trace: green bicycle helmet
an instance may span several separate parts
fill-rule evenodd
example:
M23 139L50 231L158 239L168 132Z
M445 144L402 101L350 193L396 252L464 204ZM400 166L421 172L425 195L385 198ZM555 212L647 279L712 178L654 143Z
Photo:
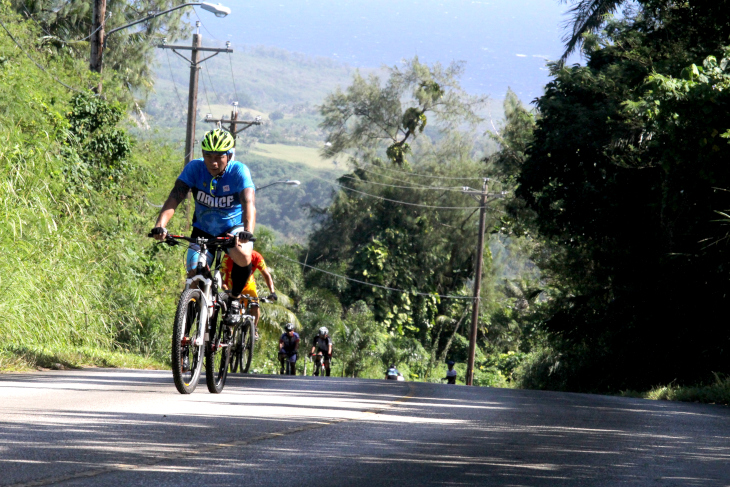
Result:
M202 150L208 152L229 152L234 146L234 139L230 132L221 128L217 128L206 133L202 141L201 146Z

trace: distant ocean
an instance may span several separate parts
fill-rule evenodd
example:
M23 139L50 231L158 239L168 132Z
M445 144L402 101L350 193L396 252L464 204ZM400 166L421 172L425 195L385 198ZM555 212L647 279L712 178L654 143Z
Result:
M374 67L397 64L399 60L417 55L422 61L447 64L455 60L467 61L462 87L473 93L485 93L501 99L510 86L525 103L542 94L543 87L549 80L545 62L559 58L562 53L563 24L567 6L556 0L492 0L486 1L450 0L216 0L231 8L232 14L220 20L207 12L196 9L205 29L200 30L204 39L231 40L234 46L258 44L277 47L310 55L334 58L356 67Z

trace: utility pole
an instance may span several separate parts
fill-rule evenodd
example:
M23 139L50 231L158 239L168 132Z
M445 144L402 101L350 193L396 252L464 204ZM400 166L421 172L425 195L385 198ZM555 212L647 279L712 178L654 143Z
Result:
M195 140L195 134L197 110L197 102L199 71L203 62L222 52L233 53L229 43L226 48L208 48L202 47L202 36L199 31L200 25L200 21L196 21L197 32L193 35L192 46L169 46L164 43L156 47L164 49L170 49L176 54L190 63L190 76L188 102L188 108L186 130L186 138L184 152L184 165L186 165L193 159ZM180 50L191 50L191 57L187 58L178 52ZM213 54L200 60L200 52L213 52Z
M474 366L479 314L481 285L483 266L484 236L485 232L486 214L486 208L488 193L488 185L489 179L485 178L483 184L480 201L480 208L479 231L477 248L475 276L473 292L472 326L471 329L468 362L466 376L466 385L473 385Z
M222 124L229 123L229 132L237 139L237 134L249 128L254 125L262 125L261 116L254 117L256 118L252 121L238 121L238 102L233 102L233 108L230 120L221 118L222 119L213 119L211 114L207 114L205 118L205 122ZM243 124L242 128L238 129L239 124Z
M471 195L474 197L479 196L480 208L479 233L478 237L473 294L472 326L470 334L470 341L468 362L466 376L466 385L473 385L474 367L479 315L481 286L483 266L483 258L485 234L486 214L487 203L497 198L503 198L507 193L505 190L498 193L489 193L488 188L489 178L484 178L482 191L477 191L467 187L462 188L462 193ZM494 199L487 199L492 196Z
M101 74L102 70L102 61L104 38L105 33L104 24L106 13L106 0L94 0L92 19L92 34L90 40L90 70ZM101 79L95 91L101 94L102 86Z

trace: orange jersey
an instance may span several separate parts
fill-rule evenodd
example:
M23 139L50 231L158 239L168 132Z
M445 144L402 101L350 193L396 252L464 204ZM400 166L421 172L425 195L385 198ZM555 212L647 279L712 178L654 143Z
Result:
M232 288L231 272L234 264L232 259L226 254L222 260L221 269L221 275L223 283L230 289ZM265 261L261 254L254 250L252 252L251 263L252 267L251 274L247 283L247 285L254 282L254 274L256 270L262 271L267 269Z

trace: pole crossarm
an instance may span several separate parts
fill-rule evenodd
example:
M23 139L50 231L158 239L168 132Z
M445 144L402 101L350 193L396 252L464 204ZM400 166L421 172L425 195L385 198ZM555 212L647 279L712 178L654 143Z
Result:
M201 47L199 48L195 48L196 50L201 51L214 52L219 53L221 52L232 53L234 52L232 48L217 48ZM193 50L194 48L190 46L183 46L173 45L161 44L155 47L166 49L172 49L189 50Z
M163 44L156 47L163 49L170 49L176 54L187 61L193 66L197 66L201 64L205 61L217 55L222 52L231 53L234 51L230 48L207 48L201 47L194 50L200 51L215 52L213 54L196 62L194 62L177 51L178 49L183 50L189 50L191 51L195 49L190 46L183 46L167 45Z
M263 122L261 120L247 121L241 121L226 119L219 119L205 118L203 121L213 123L229 123L233 122L237 124L241 124L246 125L242 128L234 131L230 131L235 135L255 125L262 125Z

